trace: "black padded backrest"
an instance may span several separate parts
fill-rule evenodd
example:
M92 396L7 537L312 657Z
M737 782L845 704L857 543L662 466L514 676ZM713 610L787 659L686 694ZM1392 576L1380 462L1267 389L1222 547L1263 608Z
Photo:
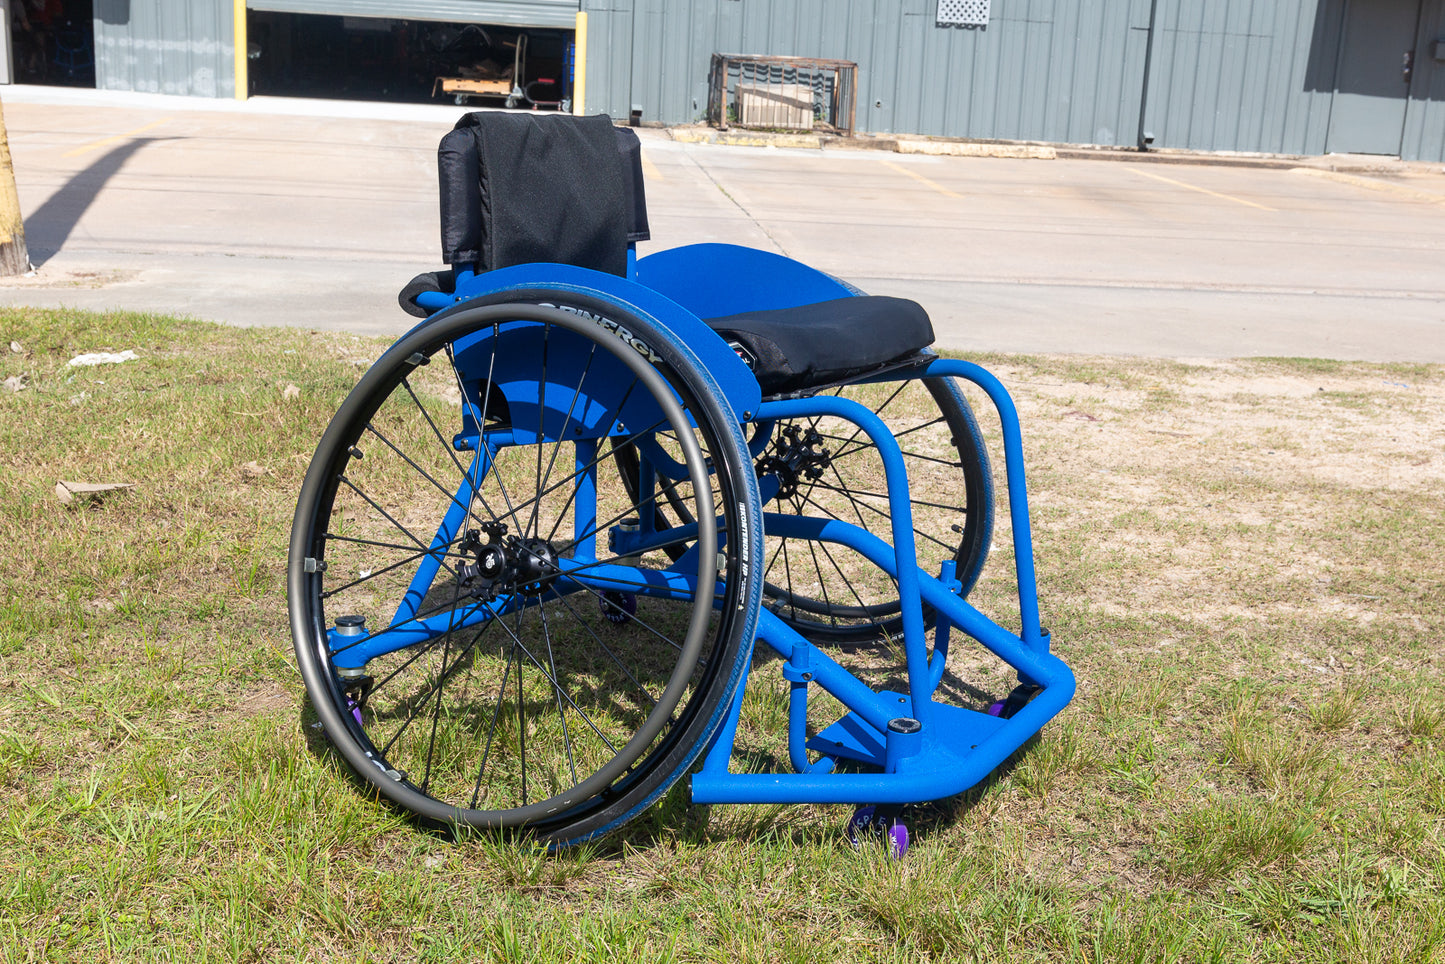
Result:
M633 130L615 127L605 114L582 118L569 116L478 112L465 115L442 140L438 150L443 261L486 271L523 263L558 262L626 276L628 243L649 238L641 168L640 144Z

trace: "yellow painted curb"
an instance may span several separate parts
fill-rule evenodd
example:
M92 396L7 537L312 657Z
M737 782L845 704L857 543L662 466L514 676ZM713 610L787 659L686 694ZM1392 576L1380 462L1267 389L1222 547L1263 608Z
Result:
M816 135L756 134L744 133L670 129L672 140L682 143L710 143L734 146L767 147L814 149L822 149L822 139Z
M1045 146L966 143L947 141L915 140L899 138L896 143L896 152L906 154L911 154L1051 160L1058 158L1055 148Z

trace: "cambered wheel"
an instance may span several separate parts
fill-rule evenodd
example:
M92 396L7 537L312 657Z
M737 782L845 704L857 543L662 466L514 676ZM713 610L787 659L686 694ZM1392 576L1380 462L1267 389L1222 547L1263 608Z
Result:
M365 374L328 426L303 485L292 532L288 584L292 632L307 691L331 742L352 767L392 802L430 822L526 832L560 846L604 834L643 810L683 775L716 729L744 671L760 593L761 574L745 561L761 552L760 506L744 440L708 376L650 322L583 296L540 291L499 304L469 302L432 318L401 339ZM673 533L668 550L632 546L626 559L608 551L608 529L653 507L634 498L609 464L613 444L645 444L683 468L670 493L697 519L718 521ZM535 303L565 303L618 322L632 342L587 317ZM634 346L640 340L663 360L656 368Z
M985 562L992 534L994 498L988 457L973 413L954 379L935 378L850 386L833 392L859 401L886 422L900 446L909 477L910 499L919 566L936 577L943 561L953 559L964 596L971 590ZM776 479L777 496L764 505L765 511L835 519L866 529L890 545L894 542L883 468L875 443L854 425L830 416L777 423L767 450L757 460L759 475ZM808 638L820 642L861 642L902 632L897 587L891 579L852 550L835 544L769 536L766 542L764 590L768 604L779 617ZM935 613L925 605L924 620L931 626Z

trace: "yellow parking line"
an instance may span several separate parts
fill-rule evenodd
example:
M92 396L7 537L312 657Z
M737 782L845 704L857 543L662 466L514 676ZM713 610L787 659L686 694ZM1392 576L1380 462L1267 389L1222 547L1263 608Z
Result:
M884 166L913 178L927 185L947 197L962 199L964 195L957 193L942 186L930 179L901 165L885 160Z
M1134 167L1127 168L1138 174L1155 180L1240 204L1267 211L1277 211L1277 209L1248 200L1217 192L1180 181Z
M165 123L173 118L167 117L142 126L130 131L86 144L64 153L60 156L66 158L74 157L131 138L140 133Z
M664 176L654 163L650 159L644 150L641 154L641 162L645 179L658 181L665 180Z

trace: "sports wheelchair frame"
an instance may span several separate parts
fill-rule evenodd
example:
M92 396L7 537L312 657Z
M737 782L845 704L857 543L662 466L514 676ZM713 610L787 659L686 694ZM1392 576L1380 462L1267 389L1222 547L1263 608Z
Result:
M290 618L299 665L318 716L335 748L384 798L432 823L520 831L561 847L614 831L685 779L696 803L845 803L857 806L849 832L882 831L900 856L908 842L898 807L961 793L985 777L1071 700L1075 681L1040 625L1017 414L1004 387L979 365L935 356L928 316L913 302L872 296L786 257L735 246L702 243L636 259L632 245L648 236L638 139L606 119L472 113L441 144L443 271L420 276L401 293L402 307L425 318L387 350L350 393L322 437L298 499L287 570ZM978 385L998 409L1018 593L1018 631L1003 628L966 602L993 536L991 464L959 380ZM1018 687L998 701L944 697L950 642L962 633L1017 671ZM775 664L786 684L786 766L763 751L743 759L736 745L748 698Z

